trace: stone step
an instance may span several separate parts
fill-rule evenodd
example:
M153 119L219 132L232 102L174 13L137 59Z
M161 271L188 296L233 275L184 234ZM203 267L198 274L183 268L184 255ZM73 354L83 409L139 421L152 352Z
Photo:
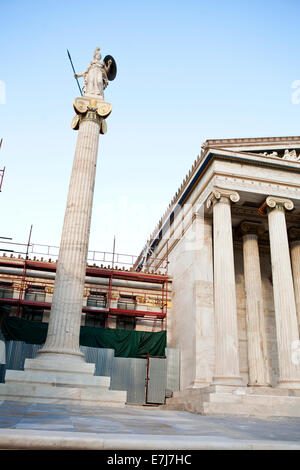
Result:
M5 383L21 383L26 382L38 384L44 384L46 383L52 386L62 386L71 387L75 386L80 387L100 387L108 389L110 385L110 377L102 376L96 376L84 374L66 373L46 371L42 372L39 370L30 370L25 371L7 370L5 377Z
M177 409L177 407L183 406L187 403L191 403L186 400L177 400L170 402L166 400L166 402L163 406L166 408L164 409Z
M203 406L199 406L199 413L207 415L236 415L251 416L262 417L281 416L300 417L300 407L295 405L286 403L287 404L279 406L277 405L266 405L251 403L253 404L235 403L204 403Z
M174 404L162 405L161 404L160 409L171 410L179 410L183 411L186 410L186 404L182 403L177 403L179 404Z
M7 383L3 384L0 384L0 400L21 401L27 402L42 403L68 404L94 406L125 406L127 395L126 391L105 390L101 388L97 389L93 387L80 388L76 387L59 387L47 385L24 383Z
M210 394L206 401L204 402L221 403L241 403L245 397L241 395L236 395L228 393L219 393L217 394Z
M247 387L247 395L262 395L283 396L296 396L300 397L300 390L295 390L277 387Z
M197 395L193 396L185 395L187 396L176 397L175 399L171 398L172 399L165 399L168 400L172 400L172 402L192 402L194 403L201 402L209 400L209 394L205 395Z
M233 415L235 414L247 416L300 416L300 397L287 395L290 391L282 390L273 389L274 395L266 394L268 395L249 393L248 389L246 394L239 389L237 393L224 393L220 388L217 393L208 394L202 399L195 394L188 395L186 394L179 395L175 398L168 399L163 409L183 410L200 414L224 414Z
M86 362L81 358L75 358L75 359L67 357L62 361L60 356L53 354L53 357L48 358L43 356L32 359L25 359L24 366L24 370L29 371L33 370L46 372L44 371L67 373L78 373L82 374L93 375L95 370L95 364Z
M209 387L202 387L204 388L186 389L174 392L173 393L173 397L187 396L197 396L208 393L210 389Z
M201 408L201 404L202 402L198 400L192 401L194 400L185 401L181 400L183 401L178 401L170 403L166 403L166 404L161 406L162 409L171 410L179 410L193 412L198 413L198 409Z
M266 395L268 396L250 394L240 395L220 393L218 394L211 394L205 402L216 403L241 403L246 406L247 405L258 404L256 405L275 406L280 406L289 403L300 407L300 397L296 397L280 395L279 396L273 395Z
M209 389L207 388L200 388L198 389L188 389L176 392L175 391L173 395L171 398L167 398L167 403L175 402L180 401L178 402L185 401L202 401L208 398L210 393Z
M248 404L250 405L254 403L259 405L274 406L284 406L288 403L291 406L298 406L300 410L300 397L286 396L277 396L271 395L267 396L257 395L252 394L250 395L245 395L242 399L243 404L247 405Z
M159 408L167 410L172 410L185 411L193 413L200 413L202 414L201 410L203 410L203 409L199 403L195 404L191 403L178 403L180 404L172 405L166 405L168 406L163 405Z

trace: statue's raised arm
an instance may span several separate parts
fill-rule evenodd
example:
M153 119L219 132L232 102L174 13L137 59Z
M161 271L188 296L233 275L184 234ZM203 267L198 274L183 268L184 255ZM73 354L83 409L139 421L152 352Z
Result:
M109 72L112 64L112 59L108 59L107 63L105 63L105 68L107 76Z

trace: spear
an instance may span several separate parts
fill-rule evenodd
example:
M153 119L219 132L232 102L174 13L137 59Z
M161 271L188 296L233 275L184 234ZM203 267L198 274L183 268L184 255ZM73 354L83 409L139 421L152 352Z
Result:
M74 77L76 73L75 71L71 57L69 52L67 49L68 56L74 73ZM78 87L81 95L82 97L82 91L78 80L75 76L77 83Z

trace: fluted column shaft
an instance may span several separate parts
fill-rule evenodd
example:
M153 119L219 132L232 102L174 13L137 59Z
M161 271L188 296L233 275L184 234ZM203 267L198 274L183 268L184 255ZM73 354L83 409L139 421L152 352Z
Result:
M100 118L95 115L93 119L83 119L80 123L68 195L60 246L50 318L46 342L40 353L62 353L83 356L79 348L79 338L85 277L91 218L98 147ZM93 118L93 113L89 113L89 117Z
M290 247L291 260L294 285L294 288L296 307L299 331L300 329L300 229L291 229L289 232L291 238Z
M246 302L247 345L248 349L249 386L266 386L270 385L270 380L267 353L267 347L264 314L264 307L262 291L262 287L257 230L261 227L246 222L241 224L241 228L243 241L244 276L245 280Z
M275 197L268 197L266 201L268 206L268 216L272 269L273 287L275 310L277 341L280 377L278 383L279 387L292 388L300 388L300 371L299 366L293 357L293 353L295 346L299 341L299 334L296 311L295 299L290 257L286 223L285 216L285 209L292 209L293 205L292 201L287 200Z
M215 324L216 353L215 360L215 371L213 379L213 384L231 385L242 385L242 380L239 369L239 356L238 333L235 278L231 213L231 200L235 202L239 200L239 194L217 188L213 192L208 201L208 205L213 204L213 232L214 254L214 302Z

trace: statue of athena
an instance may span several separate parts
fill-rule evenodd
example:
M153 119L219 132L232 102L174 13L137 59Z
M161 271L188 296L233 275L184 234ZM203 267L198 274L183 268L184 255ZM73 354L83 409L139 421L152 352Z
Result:
M104 90L108 84L108 74L113 60L110 60L106 63L101 60L100 48L96 47L94 54L93 59L90 63L87 68L83 73L79 74L75 74L75 78L84 77L83 95L87 96L91 96L100 97L104 100Z

